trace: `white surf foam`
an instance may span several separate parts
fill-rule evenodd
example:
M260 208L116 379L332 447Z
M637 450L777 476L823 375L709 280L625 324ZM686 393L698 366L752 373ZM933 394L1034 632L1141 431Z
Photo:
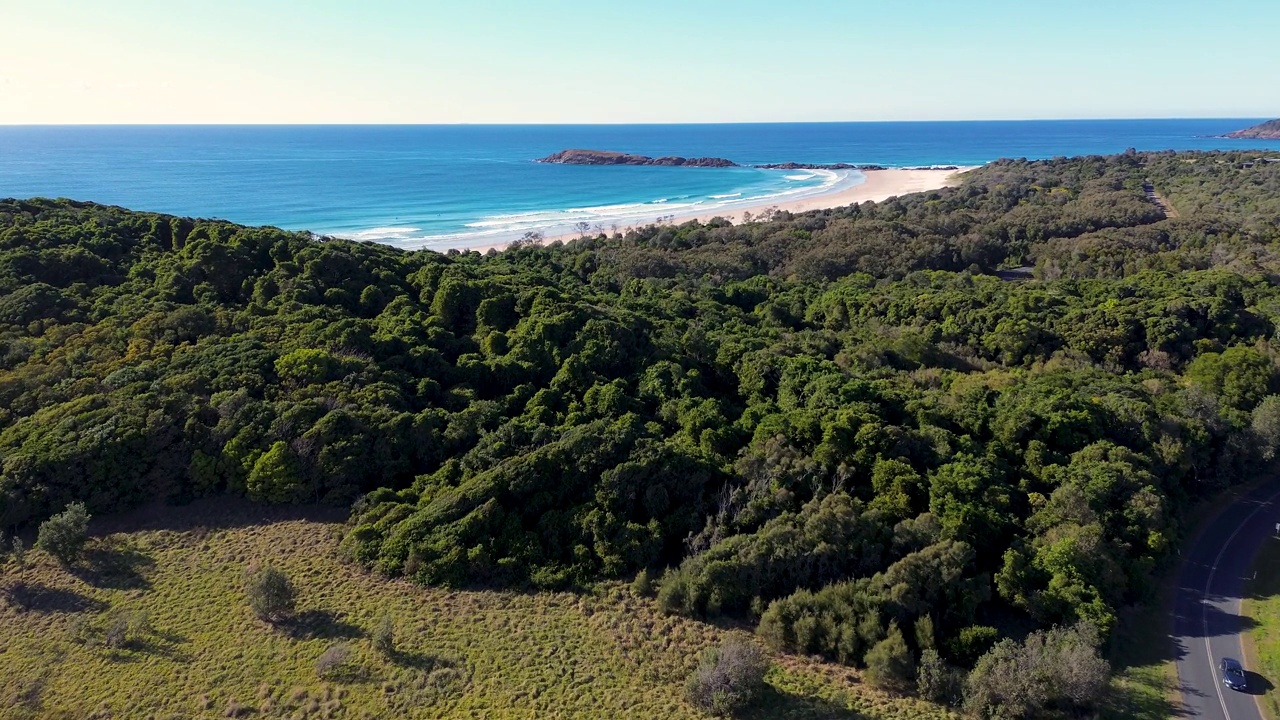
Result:
M619 231L669 218L678 222L701 216L730 215L748 208L773 205L838 191L861 182L866 177L854 171L813 170L804 175L783 175L781 171L764 171L776 178L771 188L759 188L754 192L743 190L701 197L687 196L665 197L645 202L624 203L487 215L465 224L466 231L447 233L425 233L418 228L402 227L375 228L357 233L363 238L372 239L406 249L430 249L439 250L494 245L518 239L527 233L535 232L547 237L575 235L582 222L590 225L589 233Z

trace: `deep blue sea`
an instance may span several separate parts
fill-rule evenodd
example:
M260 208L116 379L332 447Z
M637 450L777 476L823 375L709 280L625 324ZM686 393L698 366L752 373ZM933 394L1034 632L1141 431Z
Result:
M789 124L537 126L0 126L0 197L66 197L189 216L208 217L385 242L411 248L477 246L513 239L532 229L550 235L568 233L578 221L609 228L650 222L659 216L700 214L804 196L862 180L860 174L770 171L747 168L582 167L538 164L532 160L569 147L647 154L725 157L741 164L786 162L879 164L884 166L977 165L1002 157L1040 158L1137 150L1280 149L1280 141L1234 141L1214 137L1262 121L1244 119L921 122Z

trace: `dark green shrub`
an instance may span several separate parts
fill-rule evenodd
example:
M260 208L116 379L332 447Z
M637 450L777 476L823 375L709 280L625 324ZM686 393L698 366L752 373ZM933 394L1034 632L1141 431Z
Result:
M1069 716L1084 716L1096 705L1106 691L1110 677L1110 665L1100 656L1098 633L1091 625L1081 623L1069 628L1056 628L1031 633L1022 644L1009 639L1002 640L980 659L965 683L965 709L976 717L996 719L1033 717L1048 711L1062 711Z
M977 661L981 657L991 649L999 638L999 634L995 627L974 625L962 629L958 635L947 643L947 649L952 660L957 664L964 667L972 667Z
M392 656L395 652L395 636L394 621L390 615L384 614L380 619L372 635L372 641L374 648L385 656Z
M871 648L865 657L867 679L872 684L882 689L901 693L905 693L914 687L916 669L914 659L902 633L895 623L891 623L886 637Z
M271 566L260 567L246 570L246 592L251 609L260 619L270 622L277 622L291 615L295 606L295 590L285 573Z
M73 502L62 512L51 517L39 526L37 545L64 565L69 565L79 556L87 540L87 528L90 517L84 504L80 502Z
M924 649L916 672L917 692L921 697L932 702L948 705L957 705L962 701L964 677L961 671L945 662L935 649Z
M642 569L637 574L631 585L632 590L634 594L640 597L649 597L653 595L653 582L648 569Z

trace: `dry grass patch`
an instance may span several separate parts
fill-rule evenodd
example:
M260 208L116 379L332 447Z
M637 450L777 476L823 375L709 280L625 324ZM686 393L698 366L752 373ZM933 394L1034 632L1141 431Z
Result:
M0 580L7 593L0 603L0 717L221 718L540 717L700 718L685 696L685 682L705 650L742 631L664 616L621 584L608 584L592 594L433 590L370 575L337 559L340 521L305 512L212 502L121 518L91 541L86 561L68 571L37 552L24 573L9 565ZM802 658L781 657L770 672L765 697L748 715L763 718L864 718L909 720L952 717L928 703L891 697L864 687L854 671ZM294 619L271 624L256 618L245 600L244 569L253 563L268 563L286 572L298 592ZM379 652L371 636L386 616L395 626L395 651Z

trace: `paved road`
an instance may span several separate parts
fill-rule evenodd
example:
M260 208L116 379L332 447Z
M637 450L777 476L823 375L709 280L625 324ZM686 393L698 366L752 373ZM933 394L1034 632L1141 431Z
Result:
M1269 482L1245 494L1206 526L1197 540L1184 550L1174 607L1174 646L1185 708L1184 716L1210 718L1217 720L1263 720L1254 694L1271 684L1250 670L1247 680L1252 692L1244 693L1230 690L1222 685L1216 663L1224 656L1244 661L1239 632L1248 629L1248 620L1240 618L1240 603L1255 554L1262 544L1274 536L1276 523L1280 522L1280 480Z

